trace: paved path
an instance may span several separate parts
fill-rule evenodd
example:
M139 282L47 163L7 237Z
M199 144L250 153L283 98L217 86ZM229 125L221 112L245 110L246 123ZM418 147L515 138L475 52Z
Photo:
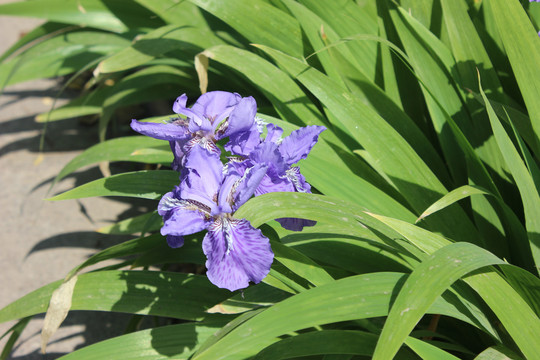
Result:
M75 266L99 249L112 245L111 239L94 232L96 228L108 224L130 207L125 203L108 199L83 199L79 201L49 202L43 200L47 195L50 180L75 156L97 140L96 128L80 124L76 119L52 123L48 128L42 162L35 165L39 152L39 139L43 126L34 121L34 115L49 109L52 97L58 92L57 82L40 80L8 87L0 97L0 220L2 225L0 235L0 308L28 293L48 283L62 278ZM120 333L118 323L126 324L107 313L74 312L68 316L64 325L51 340L47 356L39 353L39 337L43 316L39 316L30 323L16 346L11 359L29 360L38 359L54 359L79 347ZM24 33L39 24L40 20L5 17L0 17L0 53L2 53ZM96 167L82 171L58 184L52 193L62 191L100 176ZM0 324L0 334L4 333L14 322ZM5 344L5 339L0 341L0 348ZM11 1L0 0L0 4Z

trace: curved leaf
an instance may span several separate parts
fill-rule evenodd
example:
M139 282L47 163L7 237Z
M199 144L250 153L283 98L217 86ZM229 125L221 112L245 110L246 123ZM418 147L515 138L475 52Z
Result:
M165 144L168 149L168 143L145 136L133 136L131 137L116 138L99 143L87 149L69 162L58 174L53 182L55 183L71 173L85 166L96 164L103 161L137 161L153 163L160 163L172 161L172 153L166 158L160 157L133 156L135 152L142 149L160 146Z
M244 359L253 355L277 341L277 337L294 331L328 323L383 316L387 314L394 294L404 279L404 274L382 272L349 277L299 293L263 311L232 330L209 346L205 347L193 356L193 360L212 359L218 358L223 354L227 354L231 360L238 359ZM458 312L445 305L443 301L437 301L430 310L436 313L444 313L454 317Z
M109 311L162 316L191 320L200 320L206 316L206 310L229 297L232 293L225 289L220 289L209 282L206 276L168 272L146 271L98 271L79 275L73 293L71 310L86 310ZM53 291L63 282L57 281L43 287L19 299L0 310L0 322L3 322L45 312Z
M167 192L172 190L173 186L179 184L179 173L171 170L163 170L159 171L149 171L129 172L95 180L55 196L46 200L55 201L100 196L119 196L134 197L152 199L158 199Z
M167 358L188 358L194 351L198 345L210 337L224 325L224 321L219 322L209 322L187 323L153 328L132 333L103 341L77 350L60 358L64 360L76 359L77 360L100 360L104 359L113 360L135 359L138 360L155 360Z
M413 270L397 297L385 323L373 356L373 360L393 358L411 331L424 314L434 300L456 281L467 274L475 270L489 265L504 264L504 262L485 250L469 243L455 243L446 246L436 251L426 260Z
M430 206L426 209L416 221L416 223L433 213L440 210L445 208L450 205L456 202L469 196L480 194L486 195L490 193L480 187L468 185L464 185L452 191L445 195Z

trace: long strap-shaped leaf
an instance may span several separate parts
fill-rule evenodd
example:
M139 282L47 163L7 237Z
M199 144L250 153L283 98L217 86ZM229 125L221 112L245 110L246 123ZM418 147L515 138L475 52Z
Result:
M123 32L129 29L115 14L122 14L122 19L129 18L132 26L135 25L140 28L161 26L163 22L151 12L142 6L132 1L117 1L104 3L103 1L93 0L81 0L77 2L71 2L67 3L63 0L38 0L32 3L26 2L14 2L0 6L0 14L6 15L23 16L43 18L48 20L70 24L85 24L90 27L116 32Z
M349 320L385 316L389 307L393 292L403 279L402 274L381 272L350 277L302 292L277 304L255 316L236 328L204 350L194 355L193 360L213 360L222 358L223 354L227 354L228 360L244 359L255 354L267 346L277 341L276 337L293 331L323 324ZM433 306L431 311L442 311L447 313L451 308L440 303ZM452 317L457 314L453 311Z
M303 52L302 49L302 37L298 23L293 17L277 8L270 5L266 2L261 0L231 0L224 2L220 0L191 0L191 2L219 18L237 31L251 42L259 43L274 47L294 56L301 56ZM272 25L271 31L268 27L268 23ZM256 17L257 21L252 20Z
M529 238L529 244L536 267L537 272L540 268L540 197L532 177L522 160L517 150L514 146L510 138L504 129L493 109L482 88L480 86L480 91L486 107L496 141L518 187L524 208L526 226Z
M320 72L297 59L293 58L273 49L263 46L258 46L275 59L292 77L297 79L311 91L339 120L350 136L358 141L391 179L406 199L416 211L420 212L424 210L441 196L447 192L443 185L404 139L385 121L374 110L362 103L351 93ZM439 219L432 219L434 227L450 235L474 242L478 241L475 228L462 210L458 208L449 209L448 215L443 222Z
M540 136L540 103L537 96L540 92L540 68L536 65L540 64L540 41L538 41L538 35L526 13L518 0L490 0L493 16L498 28L503 43L526 106L529 113L533 128L536 134L537 140Z
M286 338L270 346L258 353L254 360L262 360L269 359L276 360L294 358L303 356L325 354L350 354L368 356L372 355L377 341L378 335L362 331L344 330L322 330L299 334L293 337ZM404 352L399 359L413 359L415 356L406 356Z
M143 171L123 173L105 178L98 179L48 199L52 201L74 199L101 196L120 196L135 197L151 199L158 199L164 194L172 189L179 181L179 174L175 171L164 171Z
M218 330L224 324L219 322L215 323L206 323L190 323L160 327L140 331L106 340L83 348L61 357L62 360L68 360L72 359L81 360L100 360L104 359L113 360L135 359L140 360L155 360L173 357L187 359L194 351L196 345L202 343Z
M95 164L104 161L129 161L134 159L133 152L140 149L159 146L164 144L168 146L166 142L143 136L132 136L130 137L116 138L99 143L89 148L74 158L59 172L54 181L54 184L71 173L85 166ZM153 162L172 161L172 154L166 158L144 158L143 161Z
M71 310L86 310L109 311L154 315L193 320L199 320L207 315L204 311L229 297L231 293L227 290L218 288L209 282L205 276L167 272L145 271L100 271L79 275L73 292ZM0 323L46 312L52 292L62 283L57 281L43 287L19 299L0 310Z
M514 290L498 272L491 268L480 273L467 276L464 281L472 287L482 298L497 316L510 335L515 341L527 358L534 359L540 352L540 344L537 340L537 336L540 332L540 319L515 289ZM449 241L438 235L402 221L377 215L376 218L398 232L407 239L428 253L435 251L450 243Z
M391 359L402 345L406 338L434 300L456 281L467 274L475 270L490 265L505 263L489 252L472 244L463 242L448 245L432 254L427 260L423 262L414 270L405 283L392 307L376 347L373 360Z

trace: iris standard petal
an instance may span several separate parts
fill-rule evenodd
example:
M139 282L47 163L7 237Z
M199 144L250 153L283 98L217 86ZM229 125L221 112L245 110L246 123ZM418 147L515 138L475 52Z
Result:
M176 113L184 115L190 118L192 118L201 119L204 114L202 113L198 113L195 111L186 107L187 99L188 99L185 93L181 95L175 101L173 105L173 111ZM198 121L200 120L195 120Z
M327 128L320 126L312 125L295 130L290 135L283 139L279 146L279 150L287 166L290 166L307 157L312 148L318 140L319 134Z
M194 134L198 132L209 133L213 132L213 126L210 120L205 117L201 117L203 118L191 118L189 124L188 128L191 133Z
M277 177L285 173L288 167L285 162L279 150L278 145L272 142L264 142L260 144L250 153L249 158L253 163L265 164L269 167L268 172L269 176L273 177Z
M257 109L257 105L255 100L252 96L248 97L242 98L232 111L229 116L228 120L218 123L217 120L214 124L215 132L215 136L217 140L239 133L249 131L252 127L255 121L255 117Z
M186 127L178 125L174 123L163 123L141 122L133 119L130 125L132 129L142 134L156 139L173 141L185 139L191 136L189 131Z
M218 287L233 291L247 287L250 281L258 284L269 272L274 256L269 241L259 229L254 229L246 219L230 219L220 218L211 225L203 241L203 251L207 257L206 265L208 279Z
M268 168L266 164L256 164L256 165L246 170L243 176L236 182L234 187L231 192L229 199L228 199L233 211L235 211L247 201L254 194L256 190L259 186L262 180L265 176Z
M256 123L253 123L250 130L233 133L229 136L229 141L224 145L225 149L235 155L247 156L261 143L260 132Z
M283 133L283 129L276 125L272 123L269 123L266 125L267 129L267 134L265 140L265 142L273 142L277 144L280 140L281 137Z
M238 104L241 98L240 94L221 91L212 91L201 95L191 109L194 113L200 114L204 117L210 120L211 123L214 124L221 121L230 115L234 108L234 106Z

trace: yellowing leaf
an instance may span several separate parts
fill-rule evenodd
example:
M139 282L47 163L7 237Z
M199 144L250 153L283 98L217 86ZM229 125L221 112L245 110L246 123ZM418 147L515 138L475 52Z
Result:
M74 276L66 282L62 283L59 288L54 291L51 298L47 312L45 316L43 328L41 334L41 347L42 353L45 353L47 344L49 340L54 334L56 332L67 315L71 306L73 291L77 280L77 276Z

